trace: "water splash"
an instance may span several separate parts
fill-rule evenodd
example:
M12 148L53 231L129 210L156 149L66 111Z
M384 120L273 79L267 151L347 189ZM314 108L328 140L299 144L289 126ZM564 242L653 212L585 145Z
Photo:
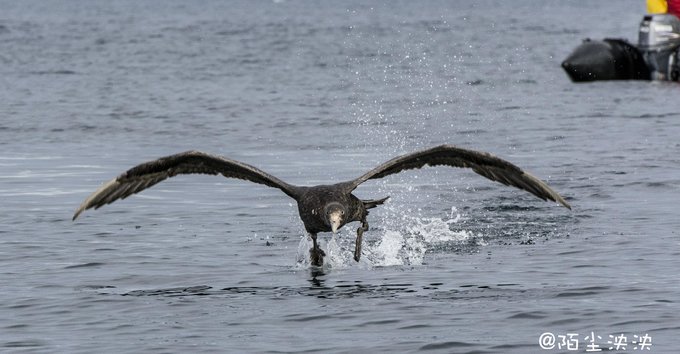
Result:
M361 260L357 266L370 268L375 267L409 265L422 265L425 259L425 255L443 245L458 244L463 245L468 244L472 241L479 245L483 245L480 236L466 230L455 230L455 225L464 218L454 206L449 217L445 219L433 217L423 217L407 215L392 220L389 227L372 229L365 235ZM357 264L353 259L355 236L352 228L345 227L344 231L334 236L324 245L324 237L319 237L320 246L325 250L326 254L324 267L337 268L347 268ZM310 266L309 253L312 243L310 237L301 237L297 253L297 265L302 269Z

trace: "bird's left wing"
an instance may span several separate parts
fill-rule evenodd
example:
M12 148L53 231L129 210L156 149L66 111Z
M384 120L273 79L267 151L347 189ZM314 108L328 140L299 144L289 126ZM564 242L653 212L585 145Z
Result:
M348 191L352 191L362 183L370 179L377 179L406 170L420 168L427 165L432 166L444 165L462 168L470 168L475 172L491 180L527 191L543 200L552 200L570 209L570 205L544 182L509 162L485 152L465 149L450 145L443 145L396 157L380 165L354 180L350 181L346 184Z

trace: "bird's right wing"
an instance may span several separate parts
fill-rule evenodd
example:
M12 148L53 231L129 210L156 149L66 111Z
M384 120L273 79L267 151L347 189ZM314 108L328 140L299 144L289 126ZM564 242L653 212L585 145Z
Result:
M555 201L570 209L570 205L544 182L509 162L488 153L460 148L452 145L443 145L396 157L380 165L354 180L350 181L345 184L348 191L352 191L362 183L370 179L377 179L406 170L420 168L427 165L434 166L443 165L462 168L470 168L475 172L491 180L527 191L542 199Z
M212 155L198 151L188 151L181 153L164 157L138 165L103 185L88 197L79 207L73 217L73 221L84 211L91 208L97 209L102 206L127 197L150 187L168 178L181 174L205 174L216 175L220 174L226 177L242 179L279 189L296 200L299 193L298 187L290 185L263 171L250 165L223 157Z

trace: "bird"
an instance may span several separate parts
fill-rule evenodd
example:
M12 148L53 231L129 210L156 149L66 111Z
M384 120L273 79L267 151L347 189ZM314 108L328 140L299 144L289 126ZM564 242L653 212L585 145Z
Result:
M571 210L569 203L543 181L513 164L487 152L472 150L445 144L398 156L383 163L354 179L334 184L307 186L292 185L264 171L246 163L196 150L192 150L163 157L137 165L104 184L83 201L73 215L73 222L87 209L95 209L149 188L168 178L185 174L200 174L217 175L249 181L278 189L296 201L300 218L313 243L310 253L310 263L314 266L322 266L325 253L317 244L317 234L324 232L335 233L346 224L353 222L361 223L357 229L353 259L358 262L361 256L363 234L370 228L367 219L369 210L385 203L389 198L363 200L354 195L353 191L364 182L385 177L407 170L417 169L427 166L444 166L468 168L487 179L524 190L545 201L553 201Z

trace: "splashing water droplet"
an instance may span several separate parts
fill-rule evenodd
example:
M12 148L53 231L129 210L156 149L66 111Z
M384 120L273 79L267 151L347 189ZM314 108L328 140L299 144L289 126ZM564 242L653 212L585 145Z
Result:
M481 239L472 232L465 230L454 231L451 227L463 218L453 206L448 219L420 217L405 214L398 218L390 218L391 227L382 229L377 228L372 230L374 237L377 233L377 240L372 242L364 238L362 257L359 265L371 267L409 265L423 265L426 253L448 243L456 243L465 244L473 241L478 245ZM344 232L332 236L326 245L320 245L326 252L325 265L338 269L356 266L353 256L355 234ZM308 237L303 237L298 247L298 267L304 267L309 266L309 249L312 243ZM318 242L322 242L321 236Z

